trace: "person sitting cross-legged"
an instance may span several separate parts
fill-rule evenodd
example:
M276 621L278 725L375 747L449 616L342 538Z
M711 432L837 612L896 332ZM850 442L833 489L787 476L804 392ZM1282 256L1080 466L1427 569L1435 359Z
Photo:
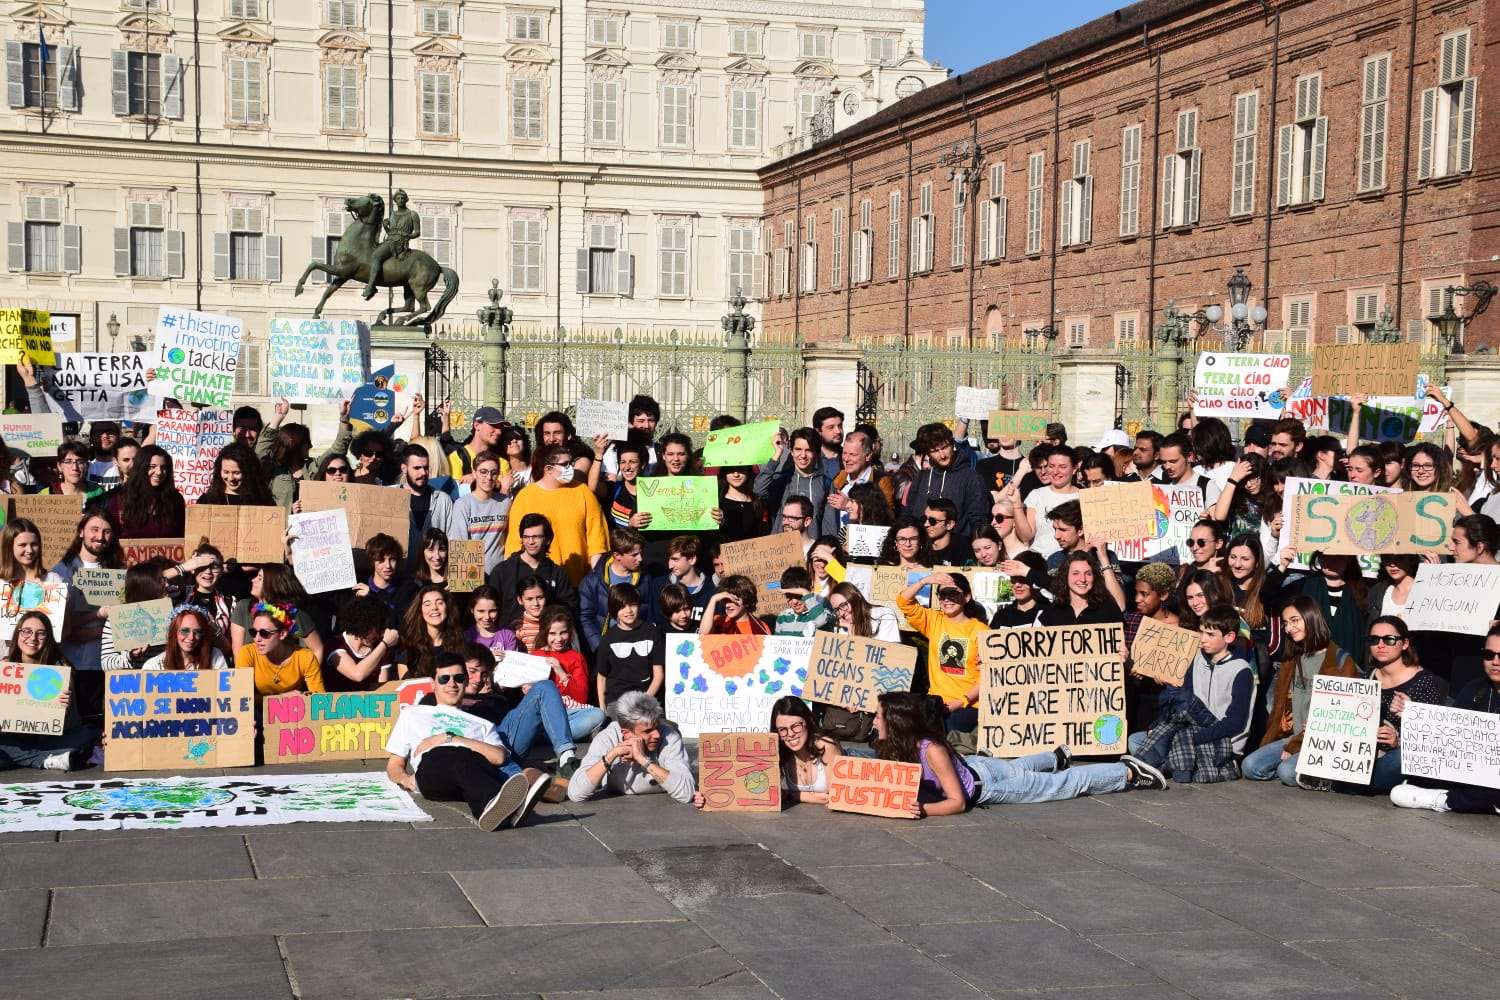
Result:
M637 795L664 791L677 801L690 804L696 789L693 769L680 734L674 725L665 720L661 704L656 698L634 690L623 695L609 709L615 720L595 737L581 765L569 781L568 798L576 803L586 801L605 791L615 794Z

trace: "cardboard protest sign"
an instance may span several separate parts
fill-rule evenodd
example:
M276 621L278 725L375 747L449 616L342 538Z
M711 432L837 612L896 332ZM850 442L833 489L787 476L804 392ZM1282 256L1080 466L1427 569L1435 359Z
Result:
M1284 502L1282 530L1277 543L1278 551L1293 547L1295 554L1290 568L1308 569L1314 552L1295 549L1295 540L1300 520L1296 498L1307 495L1360 496L1401 492L1389 487L1296 477L1287 477L1283 487ZM1379 555L1364 555L1359 557L1362 575L1374 579L1379 573Z
M39 494L16 495L13 500L16 518L29 520L35 523L40 532L41 548L41 566L48 567L55 566L77 536L85 498L81 495Z
M775 456L775 440L780 427L779 420L768 420L755 423L737 425L710 432L705 440L702 457L703 465L709 468L761 465Z
M484 584L484 541L477 539L472 540L450 540L448 552L447 585L450 591L456 593L466 593L471 592Z
M1380 681L1374 678L1350 678L1318 674L1313 679L1313 687L1296 772L1298 777L1319 778L1368 785L1372 774L1376 751L1376 732L1380 723Z
M829 794L828 809L836 811L843 811L890 818L916 818L914 811L921 777L921 765L865 757L839 756L828 765Z
M296 577L309 595L352 588L357 582L346 511L339 509L293 514L288 517L288 531L292 536L291 555Z
M502 655L493 672L493 681L496 686L515 688L547 679L552 676L557 662L551 658L519 651L507 650Z
M1402 775L1500 789L1500 715L1438 705L1410 702L1402 713L1400 733Z
M699 746L699 790L704 796L704 811L757 812L776 812L781 810L781 782L778 737L772 733L735 733L702 734Z
M72 582L73 587L79 591L87 603L96 608L111 607L123 603L126 569L95 568L83 567L75 571Z
M195 503L186 506L185 539L195 547L205 538L218 549L226 560L233 559L241 563L278 563L284 560L287 517L285 509L279 506L247 506L208 505Z
M602 435L614 440L625 440L628 433L628 404L622 401L600 400L583 398L578 400L573 421L577 439L589 444L597 437Z
M161 398L172 398L186 405L198 404L212 408L230 407L244 330L244 323L237 318L168 306L161 306L155 330L155 375L149 386L151 395Z
M355 319L272 319L269 324L267 357L270 363L270 395L294 403L314 403L335 402L350 398L356 389L365 382L368 367L369 327Z
M1195 374L1193 415L1226 418L1280 418L1284 413L1287 395L1285 391L1290 373L1291 355L1206 352L1199 354Z
M0 434L8 448L21 451L33 458L52 458L63 440L62 415L55 413L0 415Z
M1313 396L1347 396L1360 393L1376 396L1395 396L1412 395L1415 389L1422 348L1419 342L1403 341L1394 343L1325 344L1315 347L1312 392Z
M179 770L254 766L255 721L254 674L248 668L214 671L168 671L118 670L106 671L105 771L155 770Z
M146 375L154 356L149 352L114 353L61 353L57 355L58 365L49 378L50 398L61 406L64 416L73 421L111 420L152 420L158 401L149 394Z
M1204 495L1195 480L1189 485L1150 484L1154 525L1152 533L1144 539L1122 540L1111 544L1111 548L1121 562L1161 561L1172 565L1180 565L1190 559L1187 544L1192 528L1203 515L1205 504Z
M369 381L357 387L352 395L349 417L352 426L356 432L373 429L382 431L388 427L396 411L396 394L393 385L397 378L394 364L389 364L372 372Z
M726 574L746 576L757 585L757 614L776 614L785 608L786 602L780 591L780 576L785 569L794 565L804 565L805 558L800 534L793 532L781 532L775 534L726 543L720 548Z
M789 636L672 634L667 635L666 683L671 686L666 699L668 715L678 725L684 738L693 739L706 732L755 732L764 730L774 701L785 695L801 696L806 679L813 639Z
M68 598L69 585L56 581L49 580L44 582L28 581L16 585L0 580L0 642L8 642L11 638L20 615L27 611L36 610L44 614L50 623L55 640L63 634L64 619Z
M157 412L156 423L157 442L172 458L175 483L187 503L193 503L206 491L211 482L213 466L220 451L233 440L231 410L205 410L165 409Z
M1013 758L1065 744L1081 755L1100 755L1126 752L1123 626L1117 624L1001 629L984 633L980 642L980 748L998 757Z
M1476 564L1435 564L1423 563L1418 565L1416 579L1401 617L1412 631L1427 630L1481 636L1486 635L1500 605L1500 566Z
M972 421L985 420L993 410L997 410L1000 402L998 388L978 388L963 386L955 386L955 395L954 414L957 418Z
M886 537L891 529L887 526L855 524L851 523L844 527L844 549L851 558L880 558Z
M347 515L350 538L354 547L363 548L376 533L386 533L404 545L408 537L410 513L410 494L404 490L380 486L311 481L301 484L299 495L304 512L344 509Z
M714 530L718 526L710 512L718 506L717 478L708 476L665 476L637 478L636 482L637 490L637 507L640 512L651 514L651 521L645 531L701 531Z
M1008 410L992 409L988 415L987 437L1001 437L1029 441L1040 441L1045 435L1046 426L1051 420L1050 412L1039 410Z
M1156 526L1156 512L1151 483L1141 482L1125 482L1083 490L1077 494L1081 510L1085 532L1089 542L1102 541L1109 542L1142 540L1154 537Z
M116 648L122 650L131 650L165 643L173 606L170 598L161 598L156 600L118 605L111 609L109 620Z
M399 710L398 695L393 689L367 692L291 693L266 697L263 701L263 759L266 764L385 758L384 747Z
M1417 398L1410 394L1403 396L1377 396L1368 398L1359 411L1358 437L1361 441L1411 443L1420 434L1431 434L1442 431L1449 424L1448 411L1434 398ZM1311 379L1306 379L1307 394L1294 393L1288 403L1285 415L1295 417L1303 422L1309 430L1344 436L1349 433L1353 419L1353 408L1348 397L1316 397L1311 395Z
M127 567L144 562L151 558L164 557L175 563L182 563L186 559L184 538L157 538L155 539L131 539L121 540L125 563Z
M910 570L899 567L877 566L874 570L871 585L871 593L867 596L871 603L895 608L897 597L911 583L921 579L929 571L923 570ZM930 597L931 586L916 594L917 603L926 603Z
M1150 617L1143 616L1130 651L1130 672L1134 675L1149 678L1165 685L1181 685L1192 662L1200 648L1199 633L1167 624Z
M59 735L63 734L66 709L60 697L69 689L71 671L70 667L0 662L0 732L28 735Z
M1446 554L1453 520L1458 511L1456 494L1422 493L1389 493L1363 496L1302 495L1296 498L1296 525L1293 543L1298 551L1319 551L1330 554L1364 555L1405 552Z
M805 695L809 700L855 711L874 712L880 694L895 691L909 691L918 651L911 646L863 637L819 631L815 634Z
M28 357L38 365L55 365L56 357L52 344L50 312L43 310L17 308L0 309L0 364L11 365L20 361L23 356Z

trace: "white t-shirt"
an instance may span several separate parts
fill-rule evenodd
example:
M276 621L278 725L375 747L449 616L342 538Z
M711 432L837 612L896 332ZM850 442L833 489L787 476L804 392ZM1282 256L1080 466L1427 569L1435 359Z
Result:
M423 740L440 733L447 733L497 746L503 746L497 726L484 719L456 708L428 705L409 705L399 713L384 749L391 755L407 758L409 771L415 774L422 755L416 752L416 748Z
M1213 506L1225 487L1233 471L1235 462L1225 461L1211 468L1195 466L1193 470L1194 477L1207 477L1209 482L1205 484L1205 510Z
M1056 542L1052 525L1047 516L1055 508L1068 501L1078 499L1078 490L1062 494L1049 486L1044 486L1031 491L1023 505L1032 511L1035 524L1035 535L1029 548L1046 558L1055 552L1060 551L1060 545Z

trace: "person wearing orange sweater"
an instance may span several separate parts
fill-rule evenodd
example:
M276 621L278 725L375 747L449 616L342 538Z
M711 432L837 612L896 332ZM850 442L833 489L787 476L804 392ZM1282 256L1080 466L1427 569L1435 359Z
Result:
M544 515L552 527L552 538L548 556L565 571L575 589L592 565L609 547L609 535L603 514L596 498L583 482L575 480L576 473L567 447L554 445L543 448L538 456L544 473L540 479L524 487L516 496L510 509L504 550L507 557L521 548L519 524L526 514L534 512Z
M573 740L580 741L588 738L605 724L606 716L601 709L589 704L589 669L584 657L574 646L572 619L566 608L554 606L543 612L539 626L540 642L535 654L555 661L552 678L562 696Z

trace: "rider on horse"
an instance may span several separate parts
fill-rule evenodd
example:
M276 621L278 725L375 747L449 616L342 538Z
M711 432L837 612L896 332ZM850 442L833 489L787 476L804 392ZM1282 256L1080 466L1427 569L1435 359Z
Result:
M408 196L404 190L398 189L391 195L395 209L382 225L387 236L374 250L370 261L368 281L362 297L367 301L375 296L383 262L387 259L398 257L407 251L409 241L421 237L421 224L419 215L413 210L407 208Z

